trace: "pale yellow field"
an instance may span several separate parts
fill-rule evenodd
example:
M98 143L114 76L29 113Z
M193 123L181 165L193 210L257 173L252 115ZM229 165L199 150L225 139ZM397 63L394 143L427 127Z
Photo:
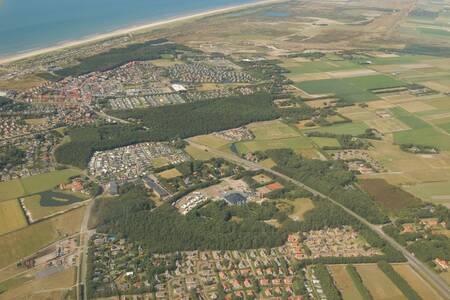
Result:
M379 132L384 133L389 133L401 131L410 129L409 127L400 121L394 118L387 119L377 118L376 119L368 120L364 122L370 127L378 130Z
M208 135L204 135L198 136L191 138L192 141L196 143L208 146L214 148L219 148L226 145L230 143L231 142L212 134Z
M304 220L304 214L309 211L313 209L315 207L314 204L311 199L307 198L297 198L299 199L291 200L283 200L283 202L293 206L293 211L289 216L291 219L300 221Z
M362 279L364 284L371 294L375 300L402 300L407 299L403 294L387 276L380 270L376 264L365 264L363 265L355 265L356 268Z
M271 168L275 166L277 164L271 159L265 159L267 160L260 161L259 164L260 165L266 168Z
M193 146L188 145L185 149L186 152L195 160L208 160L215 157L215 155L209 152L204 151Z
M343 299L350 300L361 300L363 299L353 283L351 278L345 268L347 265L329 265L328 268L331 272L336 284L342 295Z
M407 264L394 264L393 267L410 285L423 299L435 299L437 300L444 299L426 282Z
M167 170L160 173L159 174L162 178L169 179L170 179L178 177L182 175L176 168L172 168L172 169Z
M404 103L400 104L400 106L409 112L413 113L418 112L433 110L435 109L434 107L424 102L418 101L414 101L412 102Z
M0 202L0 235L22 228L27 226L27 222L18 200L14 199L11 200Z
M395 104L391 103L390 101L382 100L378 100L376 101L372 101L368 103L367 103L369 108L372 109L383 109L395 107Z

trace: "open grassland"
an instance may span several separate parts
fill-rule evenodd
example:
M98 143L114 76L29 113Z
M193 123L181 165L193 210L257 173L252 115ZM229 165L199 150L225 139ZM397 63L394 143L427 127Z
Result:
M372 76L366 76L337 79L316 80L300 82L296 86L309 94L316 95L332 94L340 98L344 101L352 103L365 102L380 99L377 95L371 92L371 90L382 89L405 86L406 83L385 75L374 75Z
M31 255L40 249L45 247L53 242L66 236L73 235L79 231L81 222L86 208L82 207L61 215L26 227L20 230L0 236L0 245L2 245L2 251L0 251L0 268L4 267L15 262L24 257Z
M255 136L255 139L248 141L243 141L235 143L237 151L241 154L245 154L249 152L262 151L273 149L289 148L299 153L301 150L313 148L313 146L310 140L295 129L280 121L276 120L277 121L262 122L254 123L247 126Z
M353 135L357 135L361 134L365 132L365 130L369 128L365 123L361 122L350 122L352 123L335 124L337 125L327 126L322 127L315 129L307 130L304 132L313 131L322 132L326 133L330 133L340 135L344 134Z
M195 160L208 160L214 157L215 157L212 153L199 149L196 147L188 145L185 149L186 152Z
M26 280L20 284L16 284L12 285L3 293L1 298L6 300L13 299L40 299L39 297L44 296L42 299L63 299L61 296L74 285L75 281L76 269L74 266L63 271L52 274L46 277L33 277L32 280ZM58 294L45 293L41 296L41 291L48 291L56 291Z
M19 179L15 179L13 180L4 182L0 182L0 201L9 200L14 198L18 198L24 195L25 193L24 189L20 180Z
M425 281L407 264L392 264L394 270L399 273L418 294L424 299L434 299L439 300L444 299Z
M339 142L336 138L317 137L312 137L311 140L321 148L326 147L339 147L341 146Z
M299 199L289 200L284 200L280 201L280 205L284 203L292 207L292 211L289 216L291 218L294 220L300 221L304 220L304 214L309 211L313 209L315 207L314 204L311 199L307 198L297 198Z
M422 61L428 59L433 58L429 56L417 55L399 55L401 56L387 57L371 57L370 60L372 63L372 65L376 65L407 64L414 64Z
M441 275L440 276L450 285L450 272L443 272L439 274Z
M364 284L367 288L375 300L402 300L407 299L403 294L387 276L379 269L377 265L373 264L366 264L362 265L355 265L356 268L362 279Z
M379 179L368 179L364 180L359 180L360 185L373 199L379 203L385 208L391 211L395 212L407 207L416 205L421 203L419 199L397 187L389 184L385 180Z
M266 168L272 168L277 164L271 159L266 159L264 160L259 162L259 166L260 165Z
M319 61L313 61L299 62L293 59L286 59L280 66L285 68L289 71L288 78L290 75L295 76L299 74L312 73L317 73L335 71L340 71L357 69L361 69L361 66L346 60L332 60L323 59Z
M191 138L192 141L196 143L205 145L214 148L219 148L225 146L231 142L212 134L208 134L210 135L202 135Z
M445 205L450 206L450 181L443 181L439 182L435 182L421 183L413 185L406 185L402 187L410 193L424 200L424 201L428 201L437 204L441 204Z
M32 195L24 198L26 208L30 211L32 216L33 220L38 220L45 217L49 216L55 213L63 211L69 209L73 204L78 203L86 199L86 196L78 193L55 191L50 190L42 193Z
M354 284L351 278L346 270L346 265L329 265L328 268L331 272L333 278L339 291L341 292L343 299L354 300L363 300L363 299Z
M416 155L402 151L397 145L393 145L387 137L384 141L370 141L374 147L368 150L369 155L383 165L387 172L367 175L360 175L359 178L380 178L385 179L388 183L396 185L409 184L415 184L425 182L450 180L450 155L445 152L435 155Z
M450 97L440 97L442 98L438 98L430 100L427 101L428 104L431 105L437 109L450 109Z
M40 193L53 188L62 183L66 183L69 178L73 176L77 176L82 174L82 170L72 169L66 169L37 175L23 178L21 179L25 192L28 194Z
M0 235L2 235L10 232L27 226L27 222L19 203L19 201L15 199L11 200L0 202Z
M166 170L158 174L163 178L168 179L170 179L178 177L182 175L176 168L171 168L173 169Z

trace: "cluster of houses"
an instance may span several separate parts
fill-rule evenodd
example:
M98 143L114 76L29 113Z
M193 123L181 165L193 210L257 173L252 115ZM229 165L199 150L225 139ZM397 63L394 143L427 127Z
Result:
M358 233L349 226L344 226L341 228L330 228L304 233L304 239L303 243L308 252L308 256L313 258L328 257L353 257L374 256L382 254L380 250L372 247L361 239Z
M129 294L138 293L145 293L157 299L188 299L192 292L198 295L203 299L218 299L220 295L226 295L227 299L238 297L249 299L271 299L288 295L292 299L302 299L295 288L296 272L303 272L292 268L292 262L307 258L316 258L322 256L352 256L363 255L367 256L380 254L376 251L364 250L362 246L356 249L354 245L358 236L349 226L341 229L331 229L309 232L304 243L298 234L293 234L289 236L286 244L275 248L265 249L202 251L188 251L164 254L148 253L143 248L136 244L104 234L95 234L92 239L93 255L93 270L90 280L98 294L114 286L117 292ZM320 295L321 288L320 283L315 276L310 274L304 284L309 293L313 295L313 290ZM320 244L322 248L327 249L328 253L321 253L318 248L313 248L315 244ZM310 250L312 254L305 254Z
M162 93L164 91L155 91L154 90L155 94L151 94L130 96L122 96L110 99L109 102L110 107L114 110L123 110L139 108L148 107L156 107L170 105L181 104L186 102L181 95L177 93L170 92Z
M168 71L170 78L174 81L186 83L250 83L255 81L252 76L244 72L238 71L232 68L217 66L210 64L198 62L193 62L195 63L179 64L169 67Z
M345 161L349 169L350 170L358 172L361 174L366 174L383 172L385 170L383 166L376 160L371 157L366 151L350 149L348 150L338 151L332 154L334 160L341 160Z
M26 177L48 172L54 171L55 167L52 158L52 154L51 154L60 141L60 136L47 132L40 135L42 138L38 139L33 136L15 139L12 143L11 141L10 144L25 151L25 155L23 163L15 166L7 166L0 170L0 181L7 181L18 178Z
M254 136L250 130L248 128L244 127L238 127L240 128L236 128L217 132L214 133L214 135L224 139L232 142L236 142L246 140L250 140L254 138Z
M124 182L142 176L150 174L153 167L162 163L167 165L172 164L178 164L191 159L183 150L175 148L168 143L141 143L139 144L122 147L107 151L95 152L89 163L89 174L104 180L105 181L114 180L120 182Z

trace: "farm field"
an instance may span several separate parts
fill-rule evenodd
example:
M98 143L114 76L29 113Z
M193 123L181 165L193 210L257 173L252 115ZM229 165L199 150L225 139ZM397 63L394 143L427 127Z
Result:
M416 155L402 151L397 145L393 145L388 136L384 141L370 141L374 147L369 149L368 153L371 157L379 162L388 171L384 173L377 173L369 175L361 175L358 177L371 179L376 178L385 179L388 183L396 185L408 184L409 185L425 182L436 181L445 181L450 180L450 155L445 152L435 155ZM427 172L422 171L427 169Z
M16 198L23 196L25 192L22 185L21 181L19 179L15 179L13 180L4 182L0 182L0 201L8 200Z
M424 201L428 201L437 204L442 204L450 207L450 181L444 181L440 182L435 182L421 183L413 185L404 185L403 188L410 193L424 200Z
M67 235L72 235L79 231L81 222L86 208L82 207L64 214L26 227L20 230L0 236L0 243L2 246L2 250L0 253L0 268L4 267L22 258L32 254L40 249L61 238Z
M73 286L75 278L76 272L75 266L60 272L41 278L35 277L30 280L25 281L24 283L16 286L12 286L2 294L2 299L38 299L40 296L46 297L42 299L62 299L61 296L65 293L64 289L69 289ZM50 291L55 290L57 294L51 293L52 294L44 293L41 295L41 292L37 293L35 292L43 290L48 290Z
M231 142L211 134L208 135L204 135L198 136L191 138L192 141L196 143L205 145L214 148L219 148L225 146Z
M355 266L365 285L375 300L402 300L407 299L403 294L387 276L380 270L376 264L365 264L363 265L355 265Z
M434 299L439 300L444 299L438 294L437 294L435 290L426 282L407 264L392 264L394 270L400 274L419 295L424 299Z
M216 156L210 153L197 148L193 146L188 145L185 149L186 152L195 160L208 160Z
M311 140L321 148L326 147L341 147L339 141L335 138L317 137L312 137Z
M31 213L33 220L38 220L58 212L68 209L72 205L80 202L86 199L85 196L77 193L54 191L50 190L37 194L32 195L24 198L25 205Z
M350 122L352 123L335 124L337 125L326 126L315 129L305 130L305 132L312 131L322 132L326 133L330 133L340 135L344 134L353 135L357 135L362 134L366 131L365 130L369 128L365 123L361 122Z
M0 235L2 235L10 232L27 226L27 222L21 207L18 200L14 199L11 200L0 202Z
M405 83L385 75L374 75L372 76L366 76L337 79L314 80L301 82L295 85L309 94L316 95L332 94L343 100L343 101L352 103L365 102L380 99L377 95L371 92L371 90L405 86Z
M443 133L432 127L424 127L426 128L415 129L404 131L394 133L394 142L399 145L404 144L415 144L419 142L422 145L434 146L441 150L450 150L450 135Z
M379 203L385 208L391 211L397 212L404 208L416 205L422 203L419 199L397 187L389 184L383 179L364 179L359 181L360 186L369 194Z
M235 147L240 154L245 154L249 152L262 151L272 149L289 148L299 153L301 150L313 148L311 141L296 130L288 125L283 123L280 121L271 121L267 122L252 123L246 127L255 135L255 139L248 141L243 141L235 143Z
M299 74L312 73L317 73L335 71L351 70L356 69L361 69L360 65L344 60L332 60L323 59L319 61L313 61L299 62L293 59L286 59L280 66L285 68L290 71L287 77L294 76Z
M354 284L346 269L346 265L329 265L328 268L331 272L332 276L334 279L337 287L340 291L342 295L343 299L347 300L363 300L363 299Z
M418 129L430 127L432 125L430 125L421 119L415 116L404 109L399 107L397 107L390 109L390 110L396 118L408 126L412 129Z

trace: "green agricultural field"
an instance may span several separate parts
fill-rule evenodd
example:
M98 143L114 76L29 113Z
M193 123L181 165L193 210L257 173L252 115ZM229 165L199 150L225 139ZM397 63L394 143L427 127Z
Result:
M434 182L424 183L408 186L403 186L402 188L414 195L424 200L424 201L428 201L437 204L450 205L450 181L444 181L442 182Z
M25 205L30 212L34 220L38 220L42 218L67 209L73 204L80 202L86 199L84 195L67 192L55 191L50 190L37 194L32 195L25 198Z
M214 154L211 153L197 148L193 146L188 145L185 150L194 160L203 160L205 161L215 157Z
M14 199L12 200L0 202L0 235L22 228L27 226L27 222L18 200Z
M369 128L364 122L351 122L353 123L348 123L338 124L330 126L326 126L315 129L307 130L304 132L313 131L322 132L326 133L330 133L340 135L345 134L357 136L356 135L362 134L366 131L365 130Z
M406 83L385 75L374 75L370 76L366 76L338 79L330 79L306 81L295 84L299 88L310 94L333 94L340 98L344 101L353 103L370 101L380 99L377 95L371 92L371 90L405 86Z
M418 144L432 146L439 148L441 150L450 150L450 136L439 131L432 127L426 127L428 128L423 128L404 131L394 133L394 142L397 144Z
M81 222L86 208L82 207L51 219L28 226L20 230L16 231L0 236L0 245L2 245L2 251L0 251L0 268L1 268L13 263L22 258L30 255L63 237L67 235L72 235L79 231Z
M422 34L429 36L441 37L442 38L450 37L450 31L441 29L429 28L417 28L417 31Z
M413 64L418 63L425 59L429 59L433 57L428 56L418 55L400 55L402 56L392 57L378 57L370 58L370 62L371 60L374 65L388 65L393 64L391 65L402 64Z
M391 109L390 110L396 118L408 126L412 129L417 129L424 128L432 126L430 125L421 119L408 112L404 109L400 107L396 107Z
M450 123L445 123L443 124L439 124L439 127L443 129L447 132L450 133Z
M287 138L300 136L297 130L284 123L280 121L270 121L266 122L254 123L247 126L250 131L255 135L255 139L260 140L266 140Z
M326 147L339 147L341 146L339 142L336 138L317 137L312 137L311 140L321 148Z
M208 135L204 135L198 136L191 138L192 141L196 143L208 146L214 148L219 148L224 146L230 143L231 142L212 134Z
M340 71L351 70L361 68L360 66L351 62L343 60L339 61L330 61L326 60L305 62L297 62L294 60L287 60L286 62L279 65L289 70L292 75L296 75L310 73L315 73L336 71Z
M298 152L302 149L308 149L313 147L310 140L303 136L297 136L299 137L288 138L269 140L255 140L243 142L239 142L235 144L237 149L240 154L244 154L250 152L260 151L264 151L272 149L277 149L288 148Z
M46 191L51 189L62 183L65 183L70 177L75 176L81 175L82 171L75 169L63 169L65 170L60 170L48 173L41 174L33 176L22 178L21 180L24 190L24 195L29 195L38 193Z
M25 194L25 192L21 182L19 179L9 181L5 182L0 182L0 201L8 200L21 197Z

